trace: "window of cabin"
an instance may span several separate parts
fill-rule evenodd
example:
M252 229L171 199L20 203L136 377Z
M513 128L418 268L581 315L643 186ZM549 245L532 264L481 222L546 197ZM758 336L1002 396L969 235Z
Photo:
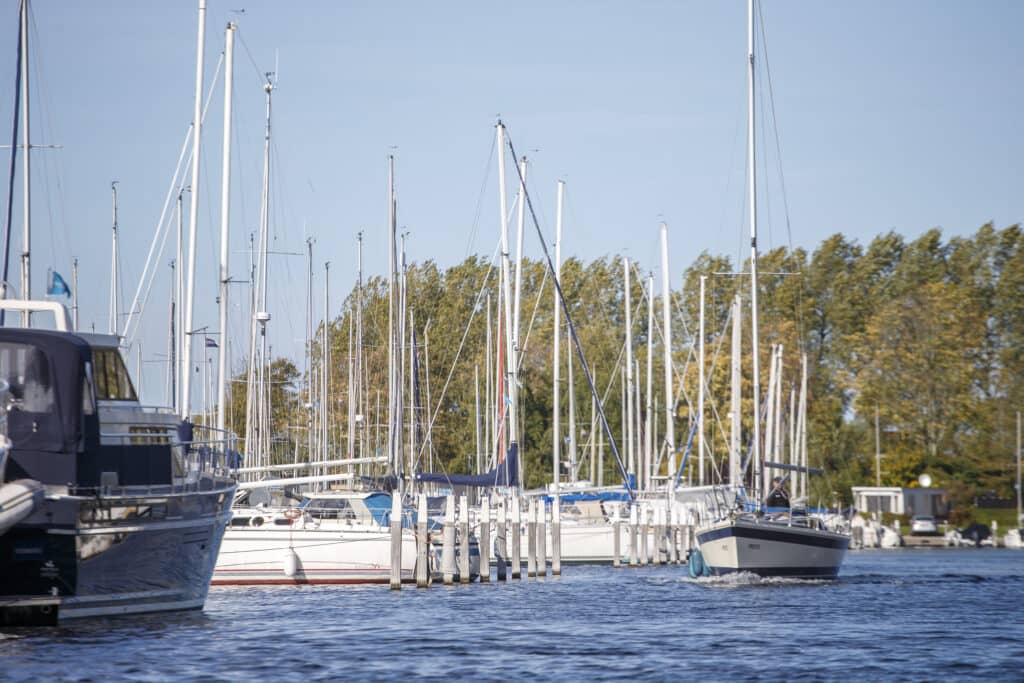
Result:
M95 385L95 393L97 400L138 400L134 389L120 353L116 348L94 348L92 352L93 368L93 378Z
M7 343L0 343L0 376L8 385L13 406L22 411L34 413L51 413L54 409L55 393L47 355L34 346L25 344Z

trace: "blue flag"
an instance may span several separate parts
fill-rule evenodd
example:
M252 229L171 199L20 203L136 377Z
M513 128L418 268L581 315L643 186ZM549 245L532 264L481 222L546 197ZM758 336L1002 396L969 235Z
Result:
M213 339L209 337L205 337L205 348L219 348L218 343Z
M62 295L66 297L70 297L72 293L69 287L63 278L56 272L50 269L49 274L48 295Z

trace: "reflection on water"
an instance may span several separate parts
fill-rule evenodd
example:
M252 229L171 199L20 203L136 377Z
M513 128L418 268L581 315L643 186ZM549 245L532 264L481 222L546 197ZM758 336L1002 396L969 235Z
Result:
M1024 552L1000 550L903 550L851 552L838 581L766 579L747 574L690 579L682 567L613 570L609 567L567 567L565 576L538 580L393 592L382 586L225 587L212 589L205 612L85 621L51 629L9 629L0 631L0 678L80 680L222 680L279 678L284 674L320 679L392 680L402 675L441 681L471 677L486 680L532 677L602 680L630 678L787 679L926 679L967 677L1009 681L1024 679L1024 633L1019 610L1024 601Z

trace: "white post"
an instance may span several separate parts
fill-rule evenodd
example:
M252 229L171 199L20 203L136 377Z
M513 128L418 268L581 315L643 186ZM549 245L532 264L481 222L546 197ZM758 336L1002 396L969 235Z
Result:
M402 509L401 496L397 488L392 494L392 501L390 521L391 553L390 586L391 590L400 590L401 586L402 551Z
M480 580L482 584L490 581L491 540L490 531L490 501L486 494L480 501L479 522L479 530L478 537L479 541L480 563Z
M425 588L429 586L428 559L428 543L427 521L428 513L426 493L421 492L418 497L417 522L417 552L416 575L417 588Z
M196 262L199 197L201 160L200 156L201 148L203 76L205 37L206 0L199 0L198 13L198 32L197 55L191 166L192 174L191 180L192 196L190 204L190 220L188 250L187 283L187 291L184 303L185 309L184 327L181 332L185 341L183 352L183 365L185 372L182 378L182 392L181 413L182 417L188 419L191 412L191 396L192 330L194 322L195 266Z
M534 501L528 501L527 512L527 578L533 578L536 576L537 562L537 507Z
M518 495L513 495L510 500L511 504L511 515L510 523L512 528L511 553L511 579L519 579L521 575L521 516L520 499Z
M231 136L233 81L233 49L236 26L233 22L228 22L225 33L225 66L222 164L220 254L219 337L217 388L217 428L222 431L226 428L227 414L227 371L229 359L229 351L227 334L229 302L229 237Z
M507 580L508 547L507 530L507 500L501 497L498 501L496 527L495 554L497 579L499 582Z
M537 509L537 577L546 577L547 572L546 529L546 507L543 497L538 497L536 501Z
M676 470L676 463L674 423L675 409L673 384L671 319L670 306L671 293L670 286L667 234L667 224L663 222L661 226L662 271L663 313L663 326L664 342L663 346L664 362L665 408L665 438L668 457L668 477L674 477Z
M73 305L72 309L73 313L73 328L76 333L79 329L79 316L78 293L78 260L76 257L73 261L72 280L73 278Z
M553 497L552 506L552 517L551 528L552 550L552 576L559 576L561 573L561 534L560 511L560 499L557 495Z
M470 549L469 526L469 516L468 499L466 495L459 496L459 538L460 542L459 563L459 571L460 583L465 584L470 583L471 579L470 572Z
M455 571L455 498L453 494L447 494L443 532L442 565L443 584L448 585L453 584Z

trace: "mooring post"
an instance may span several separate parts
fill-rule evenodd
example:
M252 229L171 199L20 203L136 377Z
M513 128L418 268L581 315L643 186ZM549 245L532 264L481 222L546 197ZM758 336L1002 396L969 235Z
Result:
M482 499L480 505L479 532L480 566L480 582L490 582L491 537L490 532L490 515L489 498L485 495Z
M508 561L507 544L507 527L506 523L507 507L507 498L501 497L498 502L496 532L496 545L495 543L497 578L499 582L507 580L507 565Z
M621 525L620 508L617 506L615 507L612 521L613 535L613 568L621 568Z
M629 522L630 536L630 554L629 567L637 567L639 563L638 550L638 516L637 503L633 501L630 507L630 518Z
M459 533L460 541L459 564L459 571L460 583L470 583L471 579L470 572L470 545L469 522L469 512L468 499L466 495L459 496Z
M396 489L392 494L392 501L390 521L391 551L390 586L392 590L400 590L401 586L402 552L402 502L400 492Z
M517 493L511 499L511 519L510 521L512 529L511 568L511 579L517 579L521 578L521 514L520 499Z
M537 515L535 501L527 501L527 542L528 547L527 556L527 578L533 578L536 576L537 540L536 536L537 522Z
M443 531L442 567L443 584L448 585L453 584L455 571L455 498L453 494L448 494L446 501L446 506Z
M560 497L556 495L553 500L552 507L552 522L551 526L552 548L552 576L558 576L561 572L561 534L560 511Z
M416 532L417 548L416 577L416 584L418 588L425 588L429 587L428 554L429 541L428 536L428 517L427 496L425 492L421 492L418 496L418 502Z
M546 511L546 505L542 496L537 499L537 577L546 577L547 573L547 553L546 542L547 534Z

